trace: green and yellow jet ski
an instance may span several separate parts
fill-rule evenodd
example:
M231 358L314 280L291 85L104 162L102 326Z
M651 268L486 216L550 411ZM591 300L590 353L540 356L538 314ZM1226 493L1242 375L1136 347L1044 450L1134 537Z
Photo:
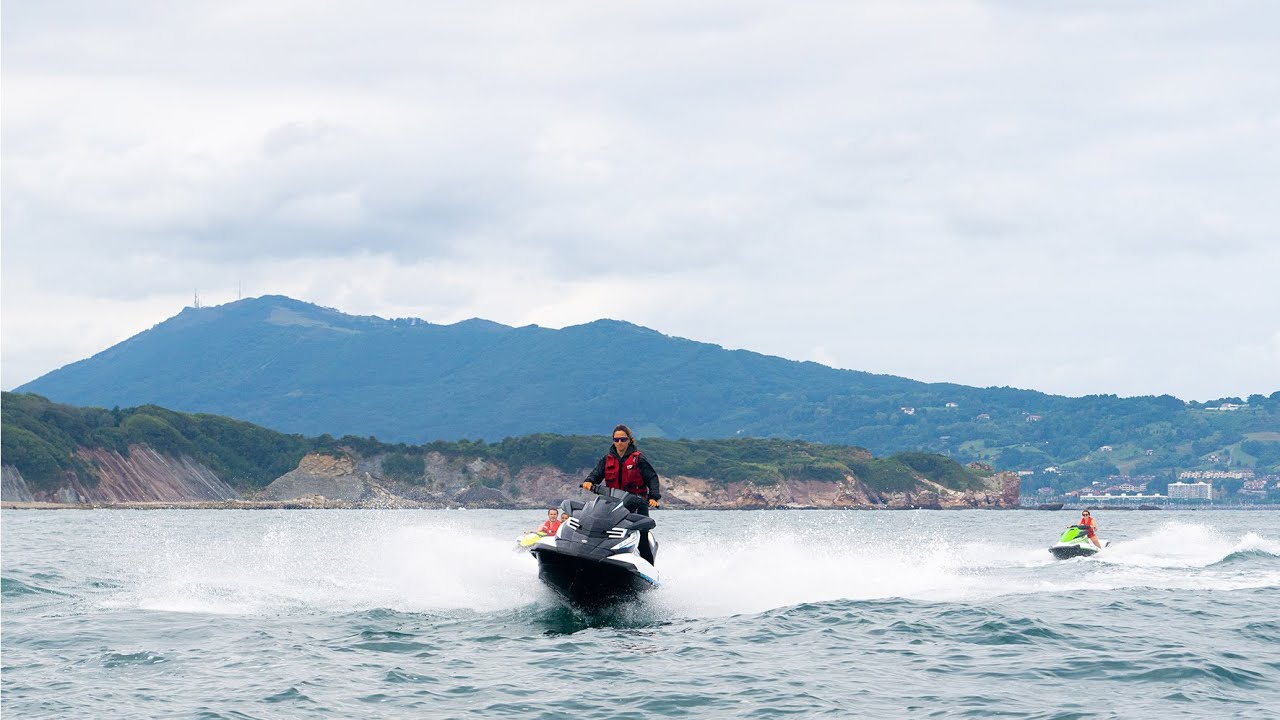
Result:
M1048 549L1057 559L1068 559L1078 557L1093 557L1101 550L1093 544L1088 537L1086 527L1082 525L1072 525L1062 535L1057 543ZM1101 542L1104 548L1110 542Z

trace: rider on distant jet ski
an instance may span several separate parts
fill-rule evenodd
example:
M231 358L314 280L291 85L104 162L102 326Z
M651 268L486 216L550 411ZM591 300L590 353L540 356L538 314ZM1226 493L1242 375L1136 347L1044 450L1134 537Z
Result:
M647 516L650 508L658 508L661 495L658 475L649 462L635 446L633 434L626 425L618 424L612 434L613 445L609 452L604 456L582 484L583 489L590 490L601 481L607 487L618 489L647 499L647 504L635 509L636 513ZM642 534L641 555L652 562L649 546L648 532L644 530Z
M1082 515L1079 524L1084 527L1088 538L1094 546L1101 550L1103 547L1097 537L1096 532L1096 522L1092 517L1089 510L1082 510Z

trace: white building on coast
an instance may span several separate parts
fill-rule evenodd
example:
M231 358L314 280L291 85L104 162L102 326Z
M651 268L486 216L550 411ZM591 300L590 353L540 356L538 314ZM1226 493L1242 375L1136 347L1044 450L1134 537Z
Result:
M1176 482L1168 484L1168 497L1171 499L1187 499L1208 500L1212 500L1212 483L1204 482L1185 483L1183 482Z

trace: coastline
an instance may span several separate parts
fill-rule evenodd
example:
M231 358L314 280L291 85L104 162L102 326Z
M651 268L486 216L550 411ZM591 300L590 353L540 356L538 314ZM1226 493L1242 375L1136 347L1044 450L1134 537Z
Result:
M159 501L108 503L68 503L6 501L0 502L0 509L21 511L76 510L323 510L440 510L456 509L521 510L542 509L525 505L493 506L443 505L411 502L354 502L321 498L293 500ZM662 510L712 510L716 511L769 510L796 510L898 511L911 510L928 510L939 511L979 509L1005 511L1026 511L1047 512L1034 506L981 507L899 506L888 505L831 507L785 505L769 506L730 506L716 505L698 506L683 503L663 506ZM1160 507L1153 510L1177 512L1216 510L1221 511L1280 511L1280 505L1265 504L1247 505L1214 504L1201 506L1182 506ZM1135 508L1083 506L1077 507L1064 507L1062 511L1085 509L1104 511L1139 511Z

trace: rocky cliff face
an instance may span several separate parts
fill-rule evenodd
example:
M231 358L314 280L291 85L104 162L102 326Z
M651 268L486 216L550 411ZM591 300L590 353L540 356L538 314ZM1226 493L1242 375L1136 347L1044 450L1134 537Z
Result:
M535 507L553 501L546 499L558 493L557 503L566 495L566 486L573 486L572 480L565 475L547 482L544 475L524 473L504 484L507 471L505 467L477 459L468 461L447 458L439 453L430 453L425 457L421 474L412 481L401 481L386 477L382 467L383 455L367 458L310 454L303 458L298 467L248 498L258 500L283 501L306 501L327 506L340 505L367 507Z
M13 502L32 502L36 499L19 471L15 467L3 464L0 468L0 499Z
M365 459L309 455L294 472L284 475L255 497L279 501L295 500L332 501L369 506L536 508L551 506L580 492L579 485L588 470L567 474L549 467L527 467L512 475L504 465L478 459L466 461L431 453L425 457L421 476L409 482L384 477L380 457ZM721 509L786 508L927 508L1016 507L1018 496L1018 477L1011 472L994 475L981 490L960 492L924 480L915 492L878 493L851 475L840 482L797 480L765 485L750 482L718 483L707 479L678 476L663 478L663 503L669 507Z
M32 488L14 467L3 466L3 482L0 486L5 502L49 502L67 504L106 504L148 502L213 501L235 498L239 495L209 468L187 457L176 458L161 454L146 446L130 446L128 458L113 450L81 448L78 455L97 471L97 482L69 474L64 485L53 491Z
M175 458L135 445L127 458L113 451L81 449L81 457L98 470L97 484L70 475L65 485L55 491L33 490L13 467L2 467L3 500L7 502L47 502L67 504L175 503L245 501L234 505L283 503L291 507L425 507L546 508L581 492L578 486L588 470L568 474L550 467L526 467L513 474L504 465L480 459L457 459L432 452L424 457L421 474L409 480L389 478L382 468L383 457L309 454L295 468L259 491L241 496L208 468L188 458ZM663 504L672 508L741 509L770 508L922 508L1017 507L1019 478L1011 472L994 475L981 490L959 492L925 481L913 492L878 493L851 475L836 483L794 479L766 485L749 482L719 483L705 478L663 477Z
M838 483L796 480L764 485L747 482L721 484L698 478L675 477L670 479L664 490L664 500L670 506L735 509L788 508L802 509L951 508L983 508L1016 507L1018 502L1018 479L1016 473L1000 473L993 477L983 489L974 491L955 491L925 481L925 489L912 492L878 493L851 476Z
M296 469L280 477L258 494L260 498L271 500L289 500L307 497L321 497L339 501L356 502L364 499L370 494L368 473L357 474L355 462L349 458L313 454L305 456Z

